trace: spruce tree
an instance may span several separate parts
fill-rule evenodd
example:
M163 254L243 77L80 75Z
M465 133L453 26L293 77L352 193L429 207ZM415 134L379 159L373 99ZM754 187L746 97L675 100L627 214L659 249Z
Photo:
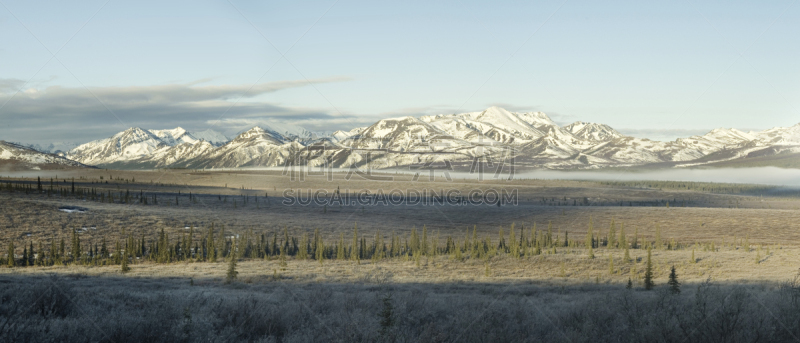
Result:
M72 247L71 252L73 260L73 263L78 263L80 260L82 254L81 249L80 239L77 233L77 230L73 230L72 241Z
M238 274L238 271L236 271L237 254L234 246L232 246L231 251L229 254L230 256L230 260L226 276L226 283L232 283L236 278ZM235 241L234 244L235 246Z
M423 225L423 234L422 238L421 247L420 245L422 255L427 255L429 250L427 234L427 229L425 225Z
M593 223L591 217L590 218L589 227L586 235L585 242L585 246L587 247L588 251L589 258L592 259L594 258L593 247L594 243L593 232Z
M222 258L226 257L226 244L224 230L225 232L224 225L222 225L220 229L219 238L218 236L218 241L214 244L217 251L215 255L216 258Z
M340 239L337 248L337 254L336 259L341 261L346 259L345 258L344 233L340 233Z
M614 274L614 268L613 257L610 253L609 256L609 272L610 274Z
M652 271L652 263L651 261L652 249L649 245L648 248L648 252L647 256L646 269L644 277L644 285L646 290L650 290L654 287Z
M510 228L509 238L510 240L509 252L513 258L518 258L519 256L518 250L519 246L515 232L515 226L513 222Z
M628 246L625 246L624 255L623 259L624 259L625 262L630 262L632 259L630 255Z
M676 270L675 266L671 266L671 271L669 277L668 285L670 286L670 292L673 294L679 294L680 292L680 283L677 278Z
M26 265L33 266L34 264L34 260L35 254L33 244L31 240L28 251L28 258L25 262L28 264Z
M39 240L38 248L38 252L35 256L34 264L37 266L43 266L44 264L44 258L45 256L42 242L40 241Z
M8 247L8 256L7 263L8 267L15 267L16 263L15 262L15 258L14 253L15 255L15 249L13 241L10 241Z
M206 239L206 260L208 260L212 262L216 262L216 257L214 241L213 230L214 225L212 222L212 224L209 228L208 233Z
M319 237L318 240L316 251L316 256L315 256L321 266L323 264L324 256L324 252L325 246L324 248L324 243L321 237Z
M353 237L352 243L350 249L350 256L351 260L355 261L359 260L360 256L357 254L359 253L358 248L358 237L357 222L354 226Z
M128 253L127 248L122 255L121 267L121 271L123 274L128 272L130 271L130 267L128 265Z
M615 222L613 218L612 220L609 228L608 241L608 247L613 249L617 246L616 241L616 233Z

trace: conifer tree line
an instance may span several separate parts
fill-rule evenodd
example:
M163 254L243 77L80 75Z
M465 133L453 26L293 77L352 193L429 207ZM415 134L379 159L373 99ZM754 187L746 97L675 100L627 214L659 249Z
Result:
M83 187L75 185L75 180L55 180L51 178L48 185L42 182L41 178L37 177L37 181L10 181L0 182L0 189L12 193L43 194L49 197L59 196L63 198L73 198L81 200L109 203L153 205L166 205L197 204L200 200L197 195L192 193L182 194L180 190L176 192L146 192L142 190L121 189L118 184L116 190L111 190L108 186L102 187ZM537 200L544 206L653 206L661 207L666 206L683 207L694 205L694 200L678 199L679 198L650 200L628 201L610 199L594 200L584 197L577 198L557 197L543 197ZM234 208L251 206L258 208L271 206L267 192L264 196L243 194L235 195L205 194L209 199L215 199Z
M694 190L713 193L724 194L761 194L772 191L780 188L775 186L756 185L727 183L701 182L673 181L603 181L599 184L611 186L618 186L634 188L666 189L685 190Z
M121 189L111 190L107 187L81 187L75 185L75 180L56 180L51 178L48 185L42 182L41 178L37 177L37 182L21 181L10 181L0 182L0 191L5 191L10 193L41 194L50 197L72 198L80 200L122 204L165 205L197 204L200 200L198 195L192 193L184 194L179 190L175 193L161 192L146 192L142 190ZM214 198L223 203L231 203L234 208L245 206L254 206L258 208L263 206L270 207L270 200L266 192L260 201L259 196L244 194L235 196L231 195L205 194L210 199Z
M3 264L10 266L47 266L72 264L95 265L134 263L141 261L164 263L187 261L222 262L234 257L238 259L280 259L315 260L322 264L324 260L375 261L394 258L417 259L428 256L449 256L455 260L476 259L487 259L493 256L503 255L518 258L557 253L561 249L582 249L588 251L589 258L594 258L593 252L595 248L625 249L625 260L630 261L629 249L684 249L686 245L664 240L661 236L661 229L657 226L654 240L644 240L635 229L632 236L627 235L625 226L612 220L607 230L597 230L590 219L586 236L575 241L567 232L562 233L550 224L541 228L534 224L528 227L512 225L499 228L497 235L479 234L476 226L465 230L463 236L440 237L439 232L430 232L425 225L421 230L414 228L405 236L392 232L388 237L379 231L363 234L355 224L351 233L340 232L338 239L324 239L319 229L291 236L287 228L270 232L254 233L252 229L236 234L212 223L207 229L201 231L192 226L178 236L171 235L162 228L149 237L122 232L122 238L111 242L103 237L96 241L84 242L78 231L72 231L69 244L62 238L45 244L39 240L35 248L33 240L23 247L22 256L12 240L8 245Z

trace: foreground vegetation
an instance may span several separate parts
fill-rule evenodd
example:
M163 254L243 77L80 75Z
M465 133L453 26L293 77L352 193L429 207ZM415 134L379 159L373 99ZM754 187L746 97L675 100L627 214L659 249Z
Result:
M519 284L405 284L387 283L380 280L347 284L313 283L201 284L172 279L66 276L21 276L3 275L0 281L0 340L12 342L77 341L106 342L186 342L194 341L309 342L519 342L537 341L560 342L670 342L693 341L724 342L768 342L791 341L800 336L800 289L797 282L748 286L709 283L683 284L677 293L665 287L649 292L604 285L588 285L561 287Z
M17 179L0 182L2 205L0 249L0 341L29 342L51 341L148 342L171 341L333 342L612 341L708 341L731 342L788 341L800 336L800 286L789 278L797 273L798 238L796 200L709 193L741 194L764 191L756 186L727 187L684 183L608 184L568 182L556 187L545 181L520 182L520 206L365 207L282 206L275 197L286 184L273 174L270 187L248 190L227 188L227 181L241 179L241 175L212 174L225 187L199 189L182 186L178 177L166 172L172 186L142 182L151 174L141 173L128 177Z

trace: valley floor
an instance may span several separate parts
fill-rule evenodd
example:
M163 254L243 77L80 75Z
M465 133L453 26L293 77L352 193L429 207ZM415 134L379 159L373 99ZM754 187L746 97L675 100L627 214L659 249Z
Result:
M294 180L280 172L212 173L190 171L128 172L94 170L81 174L43 175L41 191L34 175L0 178L0 243L4 253L13 242L14 268L3 253L0 271L0 341L29 342L47 341L138 342L146 341L363 342L692 341L747 342L791 341L800 336L800 285L797 280L800 250L800 199L786 194L761 196L761 186L709 184L686 185L657 182L646 184L535 180L484 180L416 181L401 175L388 182L348 180L342 175ZM347 205L337 206L285 204L285 192L305 189L375 194L382 190L515 190L518 202L495 205ZM652 247L653 290L645 291L648 246ZM682 285L680 294L671 294L667 278L673 266ZM45 266L21 266L32 245ZM376 255L376 245L388 248L391 240L401 246L391 257ZM123 274L119 259L126 242L136 242L126 255L130 270ZM322 245L322 261L313 251L302 257L297 247ZM237 250L236 277L230 280L230 252ZM85 253L106 241L107 256ZM219 254L219 262L197 261L209 258L207 246ZM71 253L75 241L83 251L77 259ZM280 247L276 251L264 244L274 239ZM364 257L354 262L353 250ZM591 253L586 237L591 232Z

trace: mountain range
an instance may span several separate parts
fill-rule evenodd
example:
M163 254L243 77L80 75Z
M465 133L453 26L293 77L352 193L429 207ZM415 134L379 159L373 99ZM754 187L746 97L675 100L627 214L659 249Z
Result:
M89 166L80 163L54 154L44 153L21 145L3 141L0 141L0 171L36 170L49 169L57 169L65 167L73 167L77 168Z
M639 166L684 167L748 161L773 156L788 156L800 152L800 124L787 128L779 127L762 131L745 132L735 129L718 128L702 135L665 142L627 136L604 124L581 122L560 126L542 112L511 112L499 107L490 107L484 111L430 116L383 119L369 126L319 135L295 126L280 129L255 127L240 133L232 139L212 130L200 132L189 132L179 127L171 130L150 130L133 127L107 138L79 145L59 154L69 160L92 166L126 169L272 167L294 164L340 168L368 166L375 169L423 165L446 161L456 166L468 166L475 161L511 161L519 167L559 169L586 169Z

